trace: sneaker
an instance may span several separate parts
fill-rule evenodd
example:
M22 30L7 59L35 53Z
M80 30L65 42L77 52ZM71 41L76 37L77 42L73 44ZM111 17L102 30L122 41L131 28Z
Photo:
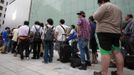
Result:
M87 70L87 65L86 64L82 64L79 68L79 70Z
M36 57L32 57L31 59L36 59Z
M101 75L101 72L96 72L95 70L94 75Z

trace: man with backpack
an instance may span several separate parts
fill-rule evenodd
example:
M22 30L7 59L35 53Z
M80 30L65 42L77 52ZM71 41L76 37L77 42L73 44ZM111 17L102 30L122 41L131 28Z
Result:
M44 27L45 31L44 38L44 47L45 45L44 49L45 47L44 52L44 59L43 63L49 63L50 61L50 64L53 60L53 48L54 44L53 46L54 36L54 30L53 21L50 17L47 21L47 23Z
M36 20L35 25L32 26L31 30L33 37L33 55L32 59L39 59L40 57L40 51L41 41L42 43L41 37L43 32L42 27L41 27L39 22L37 21Z

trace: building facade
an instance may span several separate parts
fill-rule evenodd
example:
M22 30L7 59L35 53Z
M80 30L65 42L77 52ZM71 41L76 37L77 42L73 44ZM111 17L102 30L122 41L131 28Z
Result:
M5 14L7 10L8 1L6 0L0 0L0 26L4 25L5 21L5 18L6 14Z

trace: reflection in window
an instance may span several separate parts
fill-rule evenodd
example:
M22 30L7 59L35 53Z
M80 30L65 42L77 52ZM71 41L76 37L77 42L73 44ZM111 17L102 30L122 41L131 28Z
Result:
M4 20L2 24L6 23L5 22Z
M3 13L0 13L0 18L2 14Z
M6 15L7 14L4 14L4 19Z
M4 4L4 0L0 0L0 3Z
M8 5L8 2L6 2L6 5Z
M3 10L3 8L4 7L0 6L0 10Z
M5 8L5 11L7 11L7 8Z

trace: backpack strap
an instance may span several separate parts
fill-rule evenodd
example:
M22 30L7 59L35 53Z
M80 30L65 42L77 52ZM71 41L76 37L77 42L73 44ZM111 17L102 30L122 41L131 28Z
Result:
M60 25L64 31L66 35L66 29L61 25Z
M39 31L41 27L40 26L38 30L36 27L37 26L34 26L37 33L38 31L40 35L43 34L39 32L41 31Z

